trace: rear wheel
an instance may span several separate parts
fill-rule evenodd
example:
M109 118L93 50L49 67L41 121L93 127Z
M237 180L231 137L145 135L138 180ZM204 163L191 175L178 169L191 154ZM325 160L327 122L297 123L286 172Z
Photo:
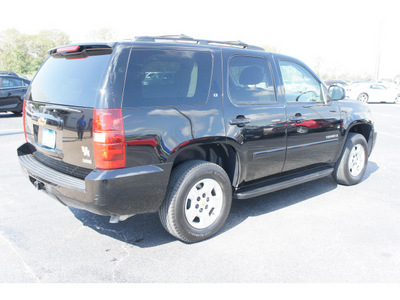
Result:
M368 160L367 143L364 137L360 134L353 133L349 133L343 152L339 160L336 164L335 169L333 175L334 179L340 184L347 185L353 185L358 183L362 178L366 170Z
M166 230L172 235L183 241L192 243L206 239L214 235L222 227L226 220L230 210L232 199L232 190L229 178L224 170L219 166L215 164L203 161L188 161L178 166L172 173L166 196L163 203L160 208L159 213L161 222Z
M369 98L368 94L364 93L361 93L358 97L357 99L365 103L367 103L369 99Z

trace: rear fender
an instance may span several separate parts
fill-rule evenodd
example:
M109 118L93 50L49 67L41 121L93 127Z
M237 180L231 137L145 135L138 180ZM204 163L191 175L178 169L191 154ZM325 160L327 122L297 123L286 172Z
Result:
M238 177L239 169L240 165L238 159L239 159L237 154L233 148L223 143L223 141L219 142L213 140L206 144L204 140L200 141L192 141L188 142L182 147L174 153L173 168L188 160L201 160L211 162L216 164L222 167L228 175L230 179L233 186L236 186Z

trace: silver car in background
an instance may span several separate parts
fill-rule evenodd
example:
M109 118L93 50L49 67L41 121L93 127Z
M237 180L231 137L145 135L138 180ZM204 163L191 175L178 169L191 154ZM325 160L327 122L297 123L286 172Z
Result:
M350 90L346 90L346 97L359 100L366 103L375 102L379 102L400 103L400 90L396 85L396 87L381 83L364 82L360 83L352 83Z

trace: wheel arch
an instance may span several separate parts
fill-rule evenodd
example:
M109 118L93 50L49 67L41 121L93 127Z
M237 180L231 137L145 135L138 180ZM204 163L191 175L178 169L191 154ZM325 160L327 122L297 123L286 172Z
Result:
M374 139L374 134L373 125L368 123L358 123L360 122L353 124L349 127L347 131L346 138L347 140L347 137L350 132L360 134L364 137L367 142L368 146L368 156L372 151L372 149L375 142Z
M239 169L239 158L235 150L230 146L226 144L222 143L208 143L210 144L192 145L188 145L183 148L179 150L173 162L172 170L182 163L189 160L201 160L217 164L224 169L228 176L230 180L232 185L235 186L238 177Z
M357 124L353 124L348 130L348 134L349 132L358 133L362 135L363 135L367 142L369 141L372 129L372 125L365 123L355 123Z

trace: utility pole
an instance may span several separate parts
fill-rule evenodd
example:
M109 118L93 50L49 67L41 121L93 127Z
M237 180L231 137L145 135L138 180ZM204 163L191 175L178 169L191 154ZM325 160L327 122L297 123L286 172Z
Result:
M377 42L378 40L377 51L377 55L375 71L375 81L378 81L380 78L380 70L382 46L382 26L383 21L381 18L379 25L378 31L378 35Z

